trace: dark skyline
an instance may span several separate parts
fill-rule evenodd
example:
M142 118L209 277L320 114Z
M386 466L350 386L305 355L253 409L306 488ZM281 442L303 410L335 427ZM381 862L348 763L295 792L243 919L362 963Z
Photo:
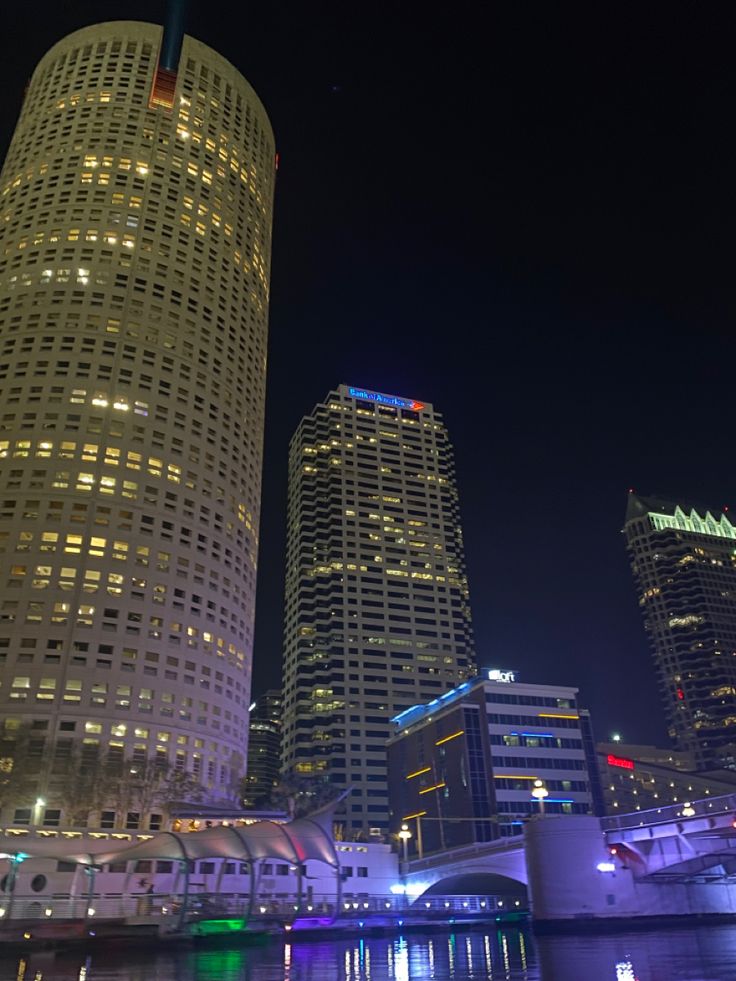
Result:
M271 115L280 155L274 239L266 449L254 692L274 684L281 645L287 445L301 417L341 381L429 401L442 411L455 449L479 664L515 668L527 681L579 685L600 739L615 727L630 741L665 740L654 673L621 535L628 489L721 506L729 502L735 469L728 437L732 386L728 361L734 301L730 235L734 209L730 123L734 73L729 45L734 19L715 10L654 5L644 10L458 5L432 18L424 5L353 7L327 2L308 6L289 2L269 6L192 3L186 30L228 57L253 85ZM64 34L93 22L122 18L163 21L163 3L81 2L65 7L44 2L15 12L6 32L0 138L3 154L19 110L24 86L41 55Z

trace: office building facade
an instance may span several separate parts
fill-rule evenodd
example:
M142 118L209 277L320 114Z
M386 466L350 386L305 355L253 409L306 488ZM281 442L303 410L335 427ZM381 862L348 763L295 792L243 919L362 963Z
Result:
M351 787L346 816L347 832L384 833L388 825L385 742L391 731L390 719L404 708L441 694L475 673L472 631L452 448L441 415L425 403L341 385L303 419L290 445L285 631L283 760L286 773L330 782L338 789Z
M141 767L151 758L199 781L208 799L234 799L246 765L263 436L270 243L275 160L273 135L265 111L249 84L227 60L193 38L174 38L174 57L165 64L160 26L116 21L85 28L63 39L41 60L31 80L0 179L0 582L0 651L6 750L25 732L38 790L51 804L68 784L69 758L79 752Z
M726 512L629 494L624 531L644 621L653 654L670 734L678 750L693 753L697 770L736 766L736 528Z
M274 788L279 782L281 763L282 693L277 689L269 689L254 700L250 707L249 734L247 766L247 774L244 787L244 805L247 809L268 806Z
M528 684L515 681L515 672L493 671L467 682L425 705L416 705L394 718L394 733L388 743L391 826L394 833L406 822L412 834L410 845L414 856L520 834L524 823L543 808L547 814L590 814L596 812L596 771L585 741L590 727L589 714L578 706L578 690L571 687ZM548 794L542 805L533 795L536 780Z

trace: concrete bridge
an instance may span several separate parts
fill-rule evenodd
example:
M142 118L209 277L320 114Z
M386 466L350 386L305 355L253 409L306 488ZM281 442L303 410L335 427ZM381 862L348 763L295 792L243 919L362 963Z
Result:
M483 844L470 845L420 859L415 859L407 864L404 877L409 895L418 896L428 892L452 894L495 893L505 880L513 892L524 892L528 881L524 845L524 835L512 837ZM479 877L486 877L488 889L472 889L473 884L479 885Z
M526 886L534 918L538 923L563 921L692 915L736 915L736 794L601 819L587 816L536 816L527 823L523 835L485 844L464 847L407 863L404 868L407 893L415 897L436 892L522 893Z
M619 859L631 867L638 879L681 881L707 873L721 878L736 873L736 793L722 797L602 819L601 823L609 846Z

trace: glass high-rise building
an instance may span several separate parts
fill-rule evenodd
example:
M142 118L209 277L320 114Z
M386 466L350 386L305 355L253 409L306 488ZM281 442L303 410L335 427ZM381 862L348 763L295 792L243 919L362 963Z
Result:
M63 784L69 756L78 750L142 764L153 757L200 781L209 799L234 798L246 765L263 439L269 268L275 165L274 138L265 110L247 80L219 54L190 37L167 36L153 24L114 21L74 32L50 50L33 73L0 179L0 604L1 710L7 738L26 731L40 791L51 803Z
M285 633L283 765L287 773L331 782L338 788L353 788L346 802L348 833L385 831L388 826L386 741L392 731L390 719L403 709L439 696L475 673L474 648L452 446L440 414L430 404L341 385L302 420L290 444Z
M250 707L249 736L246 780L244 786L244 805L249 808L268 807L274 789L279 781L281 765L282 694L280 689L269 689L254 700Z
M630 494L624 530L646 629L652 647L669 730L678 749L692 753L698 770L736 765L736 528L725 511Z

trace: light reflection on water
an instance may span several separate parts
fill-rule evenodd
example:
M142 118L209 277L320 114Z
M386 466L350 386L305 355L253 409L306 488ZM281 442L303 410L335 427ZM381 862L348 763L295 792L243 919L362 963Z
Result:
M139 948L127 943L84 952L33 952L15 958L0 957L0 979L12 981L419 981L605 981L736 981L736 926L621 934L532 938L529 933L516 930L421 934L326 941L275 941L264 947Z

